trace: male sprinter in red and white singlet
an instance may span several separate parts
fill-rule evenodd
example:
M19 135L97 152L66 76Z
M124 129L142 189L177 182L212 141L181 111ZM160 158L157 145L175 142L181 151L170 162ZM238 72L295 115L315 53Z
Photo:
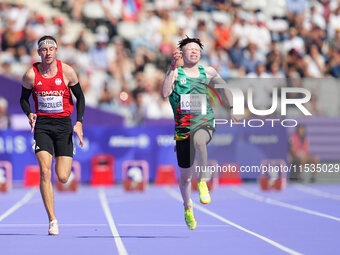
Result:
M79 83L78 78L73 68L55 58L58 52L56 39L51 36L44 36L38 40L38 53L41 58L41 62L35 63L24 75L20 103L24 112L28 117L32 134L34 129L34 138L35 142L34 149L40 168L40 189L43 200L49 219L49 229L48 233L51 235L59 235L58 225L54 210L54 202L53 189L51 181L51 170L53 153L56 161L55 170L60 182L65 183L68 181L71 170L73 155L73 145L72 136L74 131L78 137L80 142L80 146L83 146L83 132L82 123L85 106L85 99ZM77 121L73 129L70 116L74 106L70 90L71 90L77 100ZM32 113L29 102L29 98L32 92L35 105L36 113Z

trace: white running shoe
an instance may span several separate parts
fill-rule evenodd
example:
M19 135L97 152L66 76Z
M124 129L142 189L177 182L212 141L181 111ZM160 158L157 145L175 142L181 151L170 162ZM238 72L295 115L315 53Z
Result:
M49 227L48 234L51 235L59 235L59 232L58 223L56 219L54 220L53 220L49 223Z

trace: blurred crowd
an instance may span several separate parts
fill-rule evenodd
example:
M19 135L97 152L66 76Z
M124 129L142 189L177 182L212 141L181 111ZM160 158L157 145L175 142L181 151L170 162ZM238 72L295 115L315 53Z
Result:
M20 80L25 71L35 62L39 60L36 50L37 39L46 34L55 36L58 41L58 58L74 67L79 76L88 105L124 116L127 125L141 124L147 119L173 118L173 114L167 99L161 99L160 90L164 75L169 65L172 52L176 49L178 41L186 36L200 38L204 45L202 53L202 64L214 66L224 79L240 78L244 77L255 78L293 79L335 77L340 78L340 0L276 0L147 0L79 0L63 1L51 0L51 7L59 10L66 15L48 16L28 8L23 0L9 3L5 1L0 1L0 40L1 44L0 73L9 77ZM73 22L81 22L85 27L75 34L67 27ZM285 86L295 86L295 82L288 82Z

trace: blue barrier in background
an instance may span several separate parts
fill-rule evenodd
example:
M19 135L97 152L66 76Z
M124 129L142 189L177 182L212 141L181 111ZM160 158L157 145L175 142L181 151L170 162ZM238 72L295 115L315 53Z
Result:
M76 152L74 159L80 162L82 170L82 182L89 182L91 174L91 160L94 155L101 153L109 153L115 157L115 177L118 182L122 180L122 165L125 160L147 160L150 172L149 177L151 181L155 179L155 172L159 164L172 164L177 165L176 156L174 151L173 130L173 126L155 125L153 126L143 126L130 128L106 126L90 127L84 128L84 139L85 143L84 148L80 148L78 138L74 135L74 142L76 146ZM285 159L288 151L288 142L286 129L281 127L274 128L265 126L261 128L237 127L231 127L219 126L213 137L213 139L208 146L208 155L210 159L216 159L220 165L226 162L236 162L241 165L259 165L263 159L272 158L281 158ZM28 131L21 131L7 130L5 131L0 131L0 160L6 160L11 162L13 166L13 179L19 181L23 179L25 166L31 164L38 164L32 148L33 140L33 135ZM242 178L255 178L258 174L243 173Z

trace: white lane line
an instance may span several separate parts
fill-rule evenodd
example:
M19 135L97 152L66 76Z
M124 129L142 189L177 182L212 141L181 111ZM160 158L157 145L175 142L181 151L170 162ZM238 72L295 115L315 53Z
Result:
M117 224L117 226L128 227L182 227L186 225L183 223L181 224ZM230 227L224 224L223 225L221 224L207 224L205 225L198 225L201 227L221 227L223 228Z
M340 201L340 195L330 193L322 191L299 184L295 184L294 187L300 191L317 196L321 197L335 200Z
M303 253L300 253L287 247L272 240L266 237L256 233L241 226L207 209L202 206L195 203L193 203L194 208L198 209L202 212L207 214L217 219L234 227L238 229L256 237L283 251L294 255L300 255ZM175 191L170 188L165 188L166 192L171 196L182 203L182 199L178 192Z
M0 222L4 220L7 217L13 213L29 201L34 195L37 191L39 189L35 188L33 188L29 190L22 199L15 204L4 213L1 215L0 216Z
M14 228L18 227L22 228L41 227L46 227L46 222L45 224L41 223L39 224L0 224L0 229L1 227L8 228ZM107 224L58 224L60 228L61 227L107 227Z
M184 224L179 224L181 223L175 224L163 224L159 223L161 224L117 224L117 226L126 227L182 227L186 225ZM41 227L46 227L46 223L38 223L36 224L0 224L0 229L1 227L6 228L18 228L18 227L22 228ZM107 224L59 224L59 227L107 227ZM223 228L230 227L224 224L206 224L204 225L200 225L200 227L210 227Z
M340 218L330 215L301 207L287 203L276 200L275 199L267 198L263 196L254 194L245 190L241 188L231 188L234 192L238 193L243 196L249 198L256 200L260 202L271 204L290 209L317 216L326 218L340 222Z
M117 247L118 253L122 255L126 255L128 254L126 249L121 239L117 229L114 222L111 212L109 208L107 200L104 189L105 188L101 187L99 189L99 198L104 212L112 233Z

